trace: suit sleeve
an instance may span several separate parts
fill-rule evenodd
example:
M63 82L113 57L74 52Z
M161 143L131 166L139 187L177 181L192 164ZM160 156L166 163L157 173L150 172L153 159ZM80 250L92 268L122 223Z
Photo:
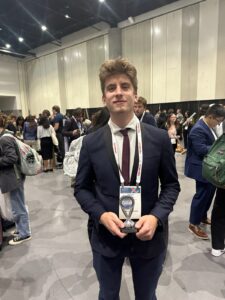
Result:
M98 199L96 199L94 187L95 176L87 146L86 139L84 138L80 154L77 174L76 179L75 190L74 195L79 204L80 204L81 208L93 218L99 220L101 215L105 212L104 207L99 203Z
M160 188L161 188L158 200L155 205L151 212L151 214L156 216L159 220L162 225L167 221L169 215L173 209L173 207L178 197L180 190L180 186L178 181L178 177L175 164L175 160L173 151L171 145L170 140L166 132L163 132L162 148L161 153L161 157L159 169L159 177L161 185Z
M212 146L208 145L208 138L205 133L201 128L194 128L189 135L189 139L191 144L191 147L193 150L198 156L203 158L208 152L211 147Z

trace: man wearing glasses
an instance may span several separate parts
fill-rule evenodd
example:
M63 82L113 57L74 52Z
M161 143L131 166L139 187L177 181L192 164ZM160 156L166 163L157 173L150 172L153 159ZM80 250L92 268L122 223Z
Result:
M194 234L197 238L204 239L209 239L207 234L200 225L203 224L207 225L211 225L211 221L207 216L208 209L209 209L215 193L216 188L202 177L202 164L204 157L208 152L213 143L218 138L213 129L222 122L224 121L225 115L225 111L222 105L216 104L209 107L207 111L203 118L199 120L192 129L189 135L188 142L187 154L185 164L185 175L190 178L195 179L196 183L196 192L192 200L190 213L189 224L189 231Z

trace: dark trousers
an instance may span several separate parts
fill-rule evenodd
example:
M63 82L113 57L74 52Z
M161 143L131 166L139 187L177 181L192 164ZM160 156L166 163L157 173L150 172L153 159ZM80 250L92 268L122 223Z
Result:
M61 132L56 132L56 136L58 140L59 145L58 146L60 155L60 159L62 163L65 156L65 151L64 142L64 138Z
M191 207L189 222L194 225L198 225L202 222L201 221L207 218L207 213L209 209L213 199L215 192L216 188L210 183L204 183L196 180L196 192L192 200Z
M158 281L162 271L162 267L165 259L165 255L166 251L165 251L156 257L150 259L138 258L129 258L132 272L134 288L135 296L135 300L156 300L156 294L155 294ZM93 250L93 262L94 268L96 272L100 287L99 300L118 300L120 299L119 295L121 283L122 272L122 268L124 261L125 257L119 257L111 258L105 257L98 253Z
M212 247L213 249L222 250L225 248L225 189L219 189L218 187L217 191L213 208L212 213L211 236L212 234Z
M184 128L183 133L184 147L186 149L187 149L188 141L188 130L185 130Z

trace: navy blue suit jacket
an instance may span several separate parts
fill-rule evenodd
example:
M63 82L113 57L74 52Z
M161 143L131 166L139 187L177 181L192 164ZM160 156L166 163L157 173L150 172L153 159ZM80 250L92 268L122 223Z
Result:
M197 121L197 122L191 130L188 137L188 143L187 154L185 164L185 174L186 176L202 182L207 183L207 182L202 176L202 164L204 157L208 152L215 140L215 138L209 127L205 124L205 123L202 119Z
M119 189L120 183L119 174L112 147L112 142L111 131L108 125L101 128L95 132L88 135L84 138L80 156L75 188L75 196L84 211L93 219L95 224L92 232L91 241L92 249L108 257L113 257L117 255L134 255L142 257L152 257L160 254L167 247L168 233L168 215L172 210L180 189L175 166L174 156L167 132L149 125L141 123L142 138L143 144L143 165L141 178L142 196L142 215L152 214L158 217L162 226L158 226L154 238L150 241L142 241L136 238L135 234L129 234L123 239L112 235L104 226L99 223L100 216L105 212L115 212L118 216L119 206ZM135 185L138 163L138 155L136 150L130 185ZM160 180L161 188L159 193L159 178Z
M157 127L156 122L154 118L150 113L146 112L145 112L143 117L142 122L153 126Z

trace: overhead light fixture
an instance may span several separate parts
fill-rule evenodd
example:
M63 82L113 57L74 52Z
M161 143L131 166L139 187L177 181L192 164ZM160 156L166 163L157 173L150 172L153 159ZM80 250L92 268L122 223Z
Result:
M5 46L7 49L11 48L11 45L7 43Z
M99 0L100 3L102 3L106 0Z
M72 18L67 14L65 14L65 18L68 19Z
M42 31L46 31L47 29L48 28L44 25L41 26Z
M19 42L23 42L24 40L24 38L22 37L18 37Z
M134 17L130 16L129 18L128 16L128 20L130 24L133 24L135 22Z

